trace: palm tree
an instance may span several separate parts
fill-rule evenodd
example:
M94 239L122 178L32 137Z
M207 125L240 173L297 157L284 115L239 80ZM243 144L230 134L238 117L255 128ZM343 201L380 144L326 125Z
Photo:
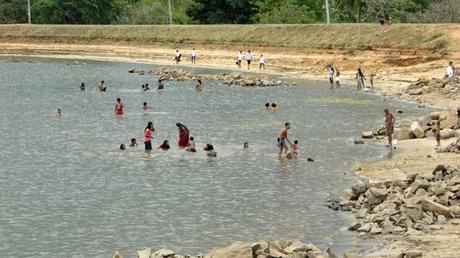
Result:
M337 7L350 10L351 11L355 13L357 13L357 20L358 24L361 20L361 17L363 10L366 6L366 4L365 0L336 0Z

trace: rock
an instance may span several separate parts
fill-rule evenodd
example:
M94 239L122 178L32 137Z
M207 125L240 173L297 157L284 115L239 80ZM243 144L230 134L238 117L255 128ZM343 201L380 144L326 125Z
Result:
M383 198L387 196L388 192L388 190L374 187L373 187L369 189L370 193L376 197L377 198Z
M401 110L397 110L398 115L399 114L402 114L404 112Z
M113 256L112 258L123 258L122 254L118 251L116 251Z
M150 257L152 253L152 249L150 248L146 248L146 249L139 251L138 252L138 258L150 258Z
M409 128L403 127L402 128L398 128L394 129L394 138L398 140L405 140L410 139L410 132Z
M437 222L440 223L445 223L447 220L445 216L443 215L438 215L437 218Z
M360 232L364 232L366 233L370 231L372 227L371 223L366 223L362 225L361 226L357 231Z
M351 250L344 253L344 258L359 258L359 257L358 253L356 249Z
M261 251L262 253L266 253L268 252L268 248L269 246L267 242L263 241L259 241L259 242L254 243L251 245L251 249L253 254L256 254L257 251Z
M158 250L152 254L151 254L150 258L160 258L173 257L175 254L176 253L172 251L167 249L161 249L159 250Z
M460 218L460 206L453 206L449 208L449 212L451 216L451 217Z
M373 223L370 231L371 234L378 234L382 233L382 227L381 229L377 223Z
M411 90L407 93L410 95L421 95L423 94L423 90L421 89L413 89L415 90Z
M351 184L351 189L354 195L358 196L366 192L367 190L367 186L361 182L355 182Z
M284 249L286 253L303 252L307 252L312 250L315 248L310 244L306 244L299 241L296 241L289 246Z
M454 137L459 138L460 138L460 129L458 129L454 131Z
M431 112L429 115L430 119L433 120L439 120L439 119L441 112Z
M252 252L251 245L247 243L240 242L236 242L228 246L223 248L217 249L211 252L210 257L215 258L250 258L252 257Z
M457 126L457 122L458 116L455 112L447 111L443 112L442 112L439 117L441 129L449 128L451 129Z
M354 140L354 144L359 145L364 144L364 141L362 140Z
M425 132L424 131L418 122L415 122L411 124L410 128L410 132L417 138L423 138L425 136Z
M277 250L277 248L270 247L269 250L269 257L274 258L286 258L289 256ZM244 257L246 258L250 258L252 256L246 256L248 257ZM225 258L229 257L230 256L226 256ZM213 256L212 258L214 258ZM222 258L224 258L223 256ZM241 258L243 258L242 256Z
M441 135L441 139L447 139L453 137L454 137L455 133L456 132L452 129L446 128L447 129L442 129L440 133Z
M417 222L418 221L422 218L423 214L422 208L421 205L407 205L406 208L406 214L411 218L413 222Z
M408 258L414 258L421 257L423 256L423 252L422 251L412 250L413 251L409 251L405 252L405 256L403 257Z
M372 131L364 131L366 132L362 132L362 138L366 139L370 139L374 138L374 135Z
M310 162L314 162L315 161L314 158L310 157L307 157L307 161Z
M421 203L423 212L424 211L427 211L432 212L436 214L444 215L446 217L451 217L450 211L448 207L445 206L434 202L428 199L424 199Z
M135 69L133 68L131 69L130 70L129 68L128 73L134 73L135 71Z
M362 226L361 223L355 223L355 224L349 227L348 230L351 231L357 231Z
M243 82L244 86L255 86L255 81L251 79L245 79Z

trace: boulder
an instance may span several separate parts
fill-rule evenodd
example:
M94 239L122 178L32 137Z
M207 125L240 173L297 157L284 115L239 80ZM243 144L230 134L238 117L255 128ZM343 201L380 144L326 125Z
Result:
M424 199L421 203L423 211L427 211L432 212L436 214L444 215L446 217L451 217L451 214L449 208L445 206L438 203L432 201L428 199Z
M408 258L414 258L421 257L423 256L423 252L421 251L416 250L413 250L405 252L405 256L403 257Z
M410 139L410 132L409 128L403 127L399 128L396 128L394 131L394 138L398 140L405 140Z
M351 185L351 189L354 195L358 196L366 192L367 191L367 187L364 183L360 182L355 182Z
M243 82L244 86L255 86L256 82L254 80L250 79L245 79Z
M449 208L449 212L451 216L451 217L460 218L460 206L453 206Z
M454 112L448 111L444 111L446 112L442 112L439 117L441 128L441 129L450 128L455 128L457 125L458 115Z
M210 253L210 257L213 258L251 258L252 256L252 252L251 245L247 243L240 242L236 242L230 245L230 246L214 250Z
M354 144L359 145L365 144L364 143L364 141L362 140L354 140Z
M425 135L425 133L423 129L420 125L419 122L413 122L410 127L410 132L417 138L423 138Z
M441 137L441 139L448 139L452 137L454 137L455 133L456 132L452 129L446 128L447 129L442 129L440 133Z
M274 258L286 258L289 256L285 254L280 251L277 250L277 248L270 247L269 250L269 257ZM244 257L246 258L250 258L252 256L246 256L248 257ZM230 256L226 256L225 258L229 257ZM212 258L214 258L213 256ZM222 258L224 258L223 256ZM242 256L241 258L243 258Z
M430 116L422 116L424 117L419 117L417 120L417 121L422 127L431 124L432 119L431 118Z
M411 90L407 93L410 95L421 95L423 94L423 90L421 89L413 89L415 90Z
M357 250L355 249L348 251L344 253L344 258L359 258L359 255Z
M454 131L454 137L459 138L460 138L460 129L458 129Z
M296 241L289 246L284 249L286 253L303 252L307 252L312 250L315 248L310 244L306 244L299 241Z
M151 254L150 258L162 258L173 257L175 254L176 253L171 250L165 249L162 249L158 250L152 254Z
M122 254L118 251L116 251L113 256L112 258L123 258Z
M374 138L374 135L372 131L364 131L366 132L362 132L362 138L366 139L370 139Z
M145 248L144 250L138 251L138 258L150 258L150 257L152 253L152 249L150 248Z
M383 198L387 196L388 192L388 190L386 189L384 189L373 187L369 189L370 193L376 197L377 198Z
M432 120L439 120L439 119L441 112L431 112L429 115L429 116L431 119Z

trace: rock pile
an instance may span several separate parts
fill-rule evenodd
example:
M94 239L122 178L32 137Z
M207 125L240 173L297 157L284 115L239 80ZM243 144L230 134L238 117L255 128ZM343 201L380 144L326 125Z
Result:
M236 72L232 73L224 73L212 75L213 74L195 74L180 69L176 69L164 67L153 70L146 73L151 74L158 76L162 80L168 81L169 80L174 80L178 81L199 79L204 80L215 80L222 81L225 85L248 86L248 87L255 86L263 87L272 86L280 86L295 85L278 80L270 80L266 78L261 78L251 74L244 74ZM147 74L141 70L132 69L127 72L132 73L137 73L141 75Z
M458 97L460 94L460 78L456 76L452 77L454 78L448 79L436 79L434 78L430 80L426 79L420 79L415 83L410 85L406 88L405 93L412 95L421 95L436 92L448 97Z
M394 138L398 140L416 139L417 138L434 137L433 129L435 128L438 121L440 121L441 135L441 139L447 139L453 137L460 137L460 106L459 111L455 110L448 110L441 112L433 112L428 115L417 118L401 120L397 124L394 130ZM385 127L382 127L376 130L362 133L362 138L370 138L386 136L387 132Z
M195 256L185 255L183 256L175 254L172 250L162 249L154 252L151 248L147 248L138 252L138 257L141 258L230 258L228 257L237 258L305 258L337 258L337 256L331 253L329 249L323 251L312 244L307 244L297 241L283 240L279 241L272 239L267 239L252 243L236 242L226 247L214 250L208 254Z
M402 180L368 184L359 182L352 184L351 189L346 191L343 196L330 201L327 206L334 210L351 211L356 215L357 223L351 226L348 230L374 234L419 234L437 227L433 224L443 224L450 218L460 218L460 169L447 167L439 164L430 176L422 176L418 174L408 176L407 180Z

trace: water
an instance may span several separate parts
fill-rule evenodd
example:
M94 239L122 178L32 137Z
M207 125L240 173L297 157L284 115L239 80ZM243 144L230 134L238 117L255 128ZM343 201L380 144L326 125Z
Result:
M355 247L366 249L372 244L357 239L356 235L345 231L350 219L346 215L329 210L323 205L327 199L340 193L356 178L345 171L355 162L386 155L384 147L371 144L354 145L353 141L360 133L381 123L384 108L403 109L406 116L424 112L409 104L400 103L342 88L333 98L326 84L305 82L309 86L257 88L228 87L216 82L206 81L204 92L194 92L194 82L165 82L165 93L140 93L140 85L144 83L156 86L154 77L128 74L127 70L133 66L149 70L152 66L89 61L84 65L67 65L67 61L37 59L21 60L2 59L0 63L0 122L0 162L0 257L108 257L116 250L122 250L126 257L134 257L136 251L146 247L165 247L184 253L198 253L239 240L252 241L268 236L313 242L323 247L330 246L338 252ZM213 143L218 152L218 159L209 159L201 152L190 154L174 149L169 152L154 151L150 157L144 157L142 146L122 152L118 148L120 143L126 143L134 136L141 144L143 129L151 119L156 127L154 147L167 138L174 146L177 141L176 121L189 126L200 150L205 143ZM300 160L292 161L277 158L275 138L285 121L292 121L291 139L299 139L301 147ZM118 120L113 116L114 100L120 96L126 107L126 116ZM280 113L266 113L264 103L274 101L280 105ZM144 117L141 106L144 100L154 107L153 114ZM102 95L94 90L101 79L106 81L108 92ZM86 82L88 91L81 93L78 88L82 81ZM59 118L54 114L57 107L63 108L64 116ZM250 141L250 150L243 150L242 144ZM305 161L310 155L317 160L313 163Z

